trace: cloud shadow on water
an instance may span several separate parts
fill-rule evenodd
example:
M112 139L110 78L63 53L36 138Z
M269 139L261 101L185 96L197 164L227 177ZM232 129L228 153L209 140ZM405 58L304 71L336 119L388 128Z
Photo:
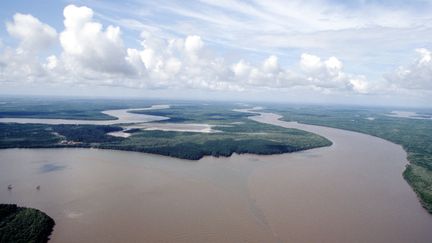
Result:
M62 170L66 168L66 166L62 165L52 164L54 163L50 163L42 165L39 169L40 173L46 173L51 172L58 171Z

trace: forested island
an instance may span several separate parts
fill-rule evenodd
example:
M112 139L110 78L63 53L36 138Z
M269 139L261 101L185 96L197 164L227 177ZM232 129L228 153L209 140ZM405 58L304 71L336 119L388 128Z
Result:
M330 141L323 137L307 132L294 129L289 129L263 124L245 119L242 124L235 125L228 127L215 127L222 132L209 133L139 130L131 130L133 135L127 138L115 137L106 134L109 132L121 130L121 128L113 126L85 125L54 125L32 124L0 124L0 148L41 148L76 147L110 149L133 151L151 153L192 160L197 160L207 155L216 156L229 156L234 153L271 154L277 154L302 150L331 145Z
M36 209L20 207L14 204L0 204L0 242L5 243L42 243L47 242L55 224L54 220L44 213Z
M231 110L239 106L223 104L202 105L198 104L174 105L168 109L153 111L133 111L137 113L164 116L170 119L161 122L176 123L210 124L218 132L209 133L131 129L127 131L132 135L125 138L112 136L107 133L123 130L120 126L108 125L64 125L32 124L0 123L0 148L41 148L74 147L110 149L143 152L164 155L183 159L198 160L205 156L229 156L235 153L241 154L246 153L267 155L292 152L331 145L331 141L321 136L308 132L295 129L289 129L267 124L258 123L247 118L254 114L238 112ZM88 108L76 105L74 109L74 113L91 114L95 113L93 105ZM19 117L23 117L24 112L30 112L31 104L23 104L21 108L22 112ZM15 106L6 108L7 112L0 111L0 117L11 113ZM52 118L52 115L40 114L41 118ZM51 104L51 110L59 109L55 104ZM114 103L110 107L120 107L120 104ZM63 110L60 114L68 113Z

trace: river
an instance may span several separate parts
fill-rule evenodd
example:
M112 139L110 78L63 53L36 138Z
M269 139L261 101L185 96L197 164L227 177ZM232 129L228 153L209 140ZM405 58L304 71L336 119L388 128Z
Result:
M337 129L280 121L278 115L265 113L251 118L261 122L311 131L324 136L333 142L333 146L294 153L267 156L249 155L236 155L226 158L206 157L198 161L189 161L142 153L92 149L0 149L0 202L39 208L55 219L56 223L51 242L432 242L432 218L421 206L415 194L401 176L407 162L406 154L400 146L372 136ZM7 184L11 184L15 187L8 192Z

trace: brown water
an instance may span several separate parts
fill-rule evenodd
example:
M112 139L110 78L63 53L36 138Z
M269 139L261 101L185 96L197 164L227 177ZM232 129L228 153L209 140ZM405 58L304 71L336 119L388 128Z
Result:
M335 143L330 147L289 154L267 156L247 155L235 155L229 158L219 158L207 157L195 162L139 153L89 149L9 149L0 151L0 201L38 208L48 213L57 222L52 237L52 242L432 242L432 218L421 206L412 190L403 179L401 174L406 163L405 154L401 147L375 137L341 130L277 121L278 117L272 114L265 114L254 119L284 126L296 127L323 135ZM7 190L8 183L14 185L12 191ZM38 185L42 186L39 191L34 188Z

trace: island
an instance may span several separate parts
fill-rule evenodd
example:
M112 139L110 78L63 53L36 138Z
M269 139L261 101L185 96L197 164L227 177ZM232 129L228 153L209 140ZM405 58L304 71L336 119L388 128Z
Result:
M0 242L5 243L40 243L47 242L55 224L53 219L44 213L36 209L31 208L19 207L14 204L0 204Z
M104 125L36 124L0 123L0 148L45 148L74 147L108 149L132 151L157 154L191 160L198 160L205 156L229 156L234 153L241 154L246 153L267 155L293 152L332 145L331 141L321 136L301 130L284 128L254 121L247 118L257 114L232 111L239 105L225 104L215 104L205 105L193 103L171 105L168 109L158 110L138 110L134 109L133 113L167 117L168 119L155 122L153 126L157 128L150 128L143 123L142 128L125 124ZM205 132L170 130L157 129L158 124L183 124L183 128L189 125L206 125L212 129ZM93 110L84 110L87 108L74 107L74 113L93 114ZM39 118L53 118L53 114L40 113ZM112 136L112 133L123 131L129 136ZM28 108L24 103L19 117L26 113ZM0 111L0 116L12 115L11 111L6 108L6 114ZM53 110L59 109L57 104L51 104ZM60 117L65 117L64 114L68 111L62 111ZM33 111L30 117L36 117ZM101 117L97 113L94 117ZM94 109L95 104L89 108ZM108 108L105 104L102 108Z

